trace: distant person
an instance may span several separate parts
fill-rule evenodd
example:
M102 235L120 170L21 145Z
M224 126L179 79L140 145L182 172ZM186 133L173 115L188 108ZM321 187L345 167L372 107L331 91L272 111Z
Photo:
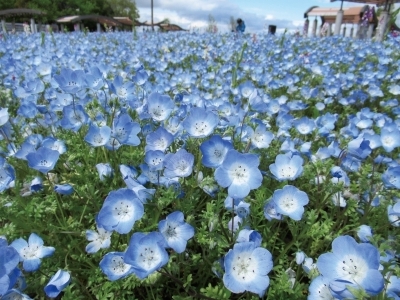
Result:
M246 27L244 22L243 20L239 18L240 19L237 19L236 33L237 32L244 33Z

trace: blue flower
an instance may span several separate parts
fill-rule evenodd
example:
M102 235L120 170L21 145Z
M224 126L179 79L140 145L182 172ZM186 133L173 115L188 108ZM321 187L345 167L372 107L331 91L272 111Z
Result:
M329 287L329 280L323 276L320 275L313 279L309 287L309 291L310 293L307 299L308 300L318 300L323 299L332 300L336 299L331 293Z
M399 147L400 145L400 131L396 128L382 128L380 134L382 147L386 150L384 151L390 152L395 148Z
M187 242L190 239L194 236L194 228L189 224L184 222L184 217L183 213L179 211L175 211L167 216L166 219L159 222L158 227L159 230L164 237L168 246L178 253L182 253L185 250Z
M296 264L300 265L301 264L303 263L306 257L305 253L302 251L297 251L296 254Z
M235 199L246 197L250 192L250 190L258 188L262 182L262 175L258 167L259 163L259 159L256 155L247 153L245 154L240 153L233 149L228 151L228 152L221 166L216 169L214 176L218 184L223 187L228 187L228 195Z
M159 171L163 169L164 165L164 161L165 155L163 151L157 150L148 150L145 155L145 161L147 165L148 165L150 170L155 171L153 170Z
M157 130L151 133L146 136L146 142L145 151L152 150L159 150L164 152L171 144L173 142L174 138L172 134L162 127L159 127Z
M194 107L190 110L190 114L183 122L183 127L188 133L191 137L200 138L207 137L212 133L219 122L219 117L213 113L204 109L196 107Z
M203 142L200 147L200 151L201 151L203 156L202 158L202 162L204 166L212 168L216 168L220 166L225 158L226 154L227 154L228 150L233 149L233 145L228 141L223 139L218 135L214 135L208 140Z
M366 225L362 225L358 228L357 235L360 239L361 242L366 243L370 242L370 238L372 237L373 233L372 234L372 229L370 226Z
M394 167L390 167L383 173L382 178L383 183L386 188L393 188L400 189L400 166L396 166Z
M137 135L141 129L138 123L133 121L131 117L127 114L120 114L118 117L114 119L113 125L111 133L111 137L110 141L106 145L107 149L114 150L118 149L120 145L127 145L136 146L140 144L140 140ZM115 139L119 142L114 142L113 139Z
M253 147L260 149L264 148L268 148L271 142L274 138L274 134L266 130L266 125L264 124L259 124L255 130L251 137L251 143Z
M62 270L58 270L55 275L53 275L47 284L44 288L44 290L47 296L51 298L55 298L60 294L63 289L67 287L70 282L71 278L70 277L70 273L66 271Z
M61 89L65 92L74 94L81 90L85 85L84 82L85 74L82 70L78 70L74 71L70 69L63 68L60 73L60 75L54 75L54 79L58 84Z
M314 120L307 117L302 117L302 118L294 120L293 123L294 126L297 131L301 134L306 135L312 132L316 126Z
M261 298L264 294L269 285L269 278L267 274L272 270L273 265L271 252L261 247L256 247L255 243L251 242L236 243L233 248L225 255L224 264L225 273L223 279L224 284L227 289L234 293L241 293L247 291L258 294Z
M278 181L290 180L294 180L302 174L303 170L303 160L300 156L296 155L291 155L293 154L289 152L285 154L278 154L275 160L275 163L270 165L269 168L271 172L275 177Z
M378 271L380 263L378 249L372 245L367 243L358 244L351 236L339 236L332 242L332 253L325 253L319 256L317 263L318 270L323 276L329 280L331 290L339 295L348 295L349 293L347 286L352 287L352 289L362 289L371 296L376 295L382 291L384 286L384 282L382 274Z
M29 167L33 169L37 170L43 173L44 174L46 174L53 169L59 158L59 152L45 147L41 147L35 152L27 154L26 159L27 157Z
M275 204L276 212L280 214L288 216L292 219L297 221L301 219L304 212L304 205L308 204L309 200L307 195L305 192L301 191L295 187L290 185L286 185L283 189L279 189L275 191L273 195L272 200Z
M107 126L103 126L99 127L97 125L91 124L87 133L84 139L89 144L94 147L104 146L109 140L111 136L111 128Z
M0 157L0 192L4 191L4 190L9 188L12 184L12 183L15 179L15 171L13 167L6 162L4 158Z
M6 240L0 237L0 297L4 295L13 285L11 282L10 277L12 276L12 272L16 269L20 260L20 256L16 249L11 246L8 246Z
M132 235L129 245L124 255L124 262L132 266L134 274L142 280L165 265L169 259L167 251L165 249L166 246L164 236L158 232L152 232L147 235L143 233L137 232Z
M101 227L97 226L97 231L91 230L86 230L86 239L91 242L86 246L86 252L91 254L94 253L98 252L100 249L104 249L109 247L111 243L111 239L112 231L108 231Z
M54 191L62 195L70 195L74 192L74 188L69 184L65 184L59 185L58 184L54 186Z
M165 156L164 163L165 168L164 172L164 176L169 178L178 177L185 177L189 176L192 172L194 160L194 156L190 153L184 149L180 149L174 154L169 154Z
M99 226L102 227L108 231L115 231L121 234L127 234L133 227L134 223L142 217L144 213L144 208L142 202L137 198L132 190L124 188L110 192L108 196L107 196L99 213L97 221Z
M99 265L102 271L107 277L110 281L114 281L127 276L133 273L133 268L131 265L124 262L124 252L110 252L105 255L101 261Z
M63 117L60 121L60 125L65 129L70 129L76 132L80 129L82 125L87 124L89 120L89 117L85 111L82 105L76 105L70 104L72 105L65 106L63 109Z
M167 119L171 113L175 106L174 103L171 98L167 95L162 95L156 92L154 92L149 95L147 100L148 110L149 115L151 116L154 121L161 122Z
M276 204L272 199L268 201L267 202L264 206L264 215L267 220L272 221L272 219L282 220L283 218L282 214L278 213L276 209Z
M47 257L53 255L55 248L51 247L43 246L43 240L39 236L34 233L29 236L28 242L21 238L17 239L9 245L16 249L20 257L20 261L22 261L24 270L29 271L27 272L36 271L40 266L41 262L41 258Z
M113 173L113 171L111 165L108 163L100 163L96 165L96 169L97 169L100 181L104 181L105 177L109 177L108 178L112 177Z

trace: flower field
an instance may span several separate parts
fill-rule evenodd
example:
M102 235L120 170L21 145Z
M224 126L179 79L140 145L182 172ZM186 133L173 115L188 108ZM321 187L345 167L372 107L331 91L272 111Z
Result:
M400 63L399 40L391 37L382 43L338 37L304 39L286 34L282 36L184 33L76 33L3 35L0 45L0 299L296 299L400 299L399 237L400 215L400 111L398 98L400 94Z

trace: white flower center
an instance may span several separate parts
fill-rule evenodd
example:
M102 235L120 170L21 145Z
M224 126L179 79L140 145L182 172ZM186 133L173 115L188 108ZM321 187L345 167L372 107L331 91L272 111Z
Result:
M249 282L253 281L256 276L256 275L255 271L257 267L257 263L255 259L252 258L250 254L246 253L242 253L235 257L233 262L232 265L232 274L238 282Z
M29 247L31 246L24 247L21 251L21 256L25 259L23 260L35 259L40 257L37 257L38 249L39 251L39 247L37 244L36 246Z
M158 250L150 248L151 247L142 247L142 249L140 249L140 256L138 261L138 265L145 270L148 270L152 269L158 265L161 259L160 254L159 256Z
M115 274L122 275L129 271L129 270L131 267L130 265L125 263L122 256L116 256L112 258L111 268L113 269L113 273Z
M120 220L121 221L125 221L131 219L133 215L133 206L130 202L125 200L121 200L114 206L113 215L113 217Z
M238 184L243 183L247 183L249 179L249 169L246 168L246 166L239 164L237 165L232 167L230 171L229 170L230 176L233 180L233 183Z
M337 273L341 275L341 279L348 280L357 284L361 284L365 277L369 268L367 264L361 257L357 256L349 255L345 255L340 261L337 267Z

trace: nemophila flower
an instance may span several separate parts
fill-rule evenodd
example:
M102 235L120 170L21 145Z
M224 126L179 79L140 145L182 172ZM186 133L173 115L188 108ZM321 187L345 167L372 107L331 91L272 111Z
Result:
M252 189L256 189L262 184L262 175L258 167L259 163L259 159L256 155L247 153L243 154L231 148L227 153L223 163L215 171L214 176L218 184L223 187L228 187L228 195L234 198L243 198L247 196Z
M138 172L134 167L122 164L119 168L122 178L127 185L128 188L131 188L139 184L137 180Z
M391 225L395 227L400 227L400 204L399 202L394 205L388 205L387 209L388 219Z
M103 126L99 127L97 125L91 124L87 133L84 139L89 144L94 147L104 146L109 140L111 135L111 128L107 126Z
M333 300L338 299L334 297L330 291L329 286L329 282L328 278L325 277L320 275L313 279L309 287L309 293L310 293L307 298L307 300L318 300L322 299Z
M346 172L344 171L339 167L337 166L335 166L331 168L330 173L332 177L333 177L331 181L334 183L343 183L345 187L350 185L350 180Z
M371 296L377 295L383 290L384 284L383 276L378 270L380 265L378 249L371 244L366 243L358 244L351 236L339 236L332 242L332 253L327 253L320 255L317 261L317 267L322 276L328 279L330 288L338 295L348 295L350 290L346 289L349 287L356 290L361 289Z
M114 120L113 125L111 133L111 137L117 139L120 144L127 145L136 146L140 144L140 140L137 135L141 130L140 125L136 122L133 121L131 117L127 114L121 114L116 118ZM116 150L115 146L112 150ZM106 148L110 149L109 147ZM111 145L106 145L109 146Z
M1 108L0 111L0 126L2 126L6 124L8 122L9 118L8 108Z
M80 129L82 125L87 124L89 120L89 117L85 111L82 105L76 105L70 104L72 105L65 106L63 109L63 117L60 121L60 125L65 129L70 129L76 132Z
M234 218L230 219L227 225L228 230L232 232L236 232L240 227L244 228L249 227L244 224L244 220L240 217L237 214Z
M385 128L385 127L381 129L381 133L380 134L382 147L388 152L392 152L394 148L396 148L400 146L400 131L396 128Z
M56 184L54 187L54 191L59 194L64 195L70 195L74 192L74 188L69 184Z
M154 195L156 190L147 188L141 185L138 185L132 188L136 196L143 204L146 204L149 198L151 200Z
M294 120L293 123L294 128L301 134L306 135L312 132L316 126L314 120L307 117L302 117L302 118Z
M174 154L166 154L164 161L164 176L169 178L178 177L186 177L191 175L193 167L194 160L194 156L190 153L184 149L180 149Z
M99 263L100 268L110 281L114 281L125 277L133 273L133 268L131 265L124 262L124 252L108 252Z
M55 275L53 275L47 284L44 288L44 290L47 296L51 298L56 298L62 291L64 289L69 285L71 279L70 274L69 272L62 270L58 270Z
M276 212L280 214L288 216L292 219L297 221L301 219L304 212L304 205L308 204L309 200L307 195L305 192L301 191L295 187L290 185L286 185L283 189L279 189L275 191L272 197L272 200L275 204Z
M98 225L108 231L115 231L121 234L126 234L130 232L133 227L134 223L142 217L144 213L144 208L142 202L137 198L132 190L124 188L118 190L109 192L98 215L97 222Z
M32 192L36 192L41 190L42 188L43 190L43 180L39 177L35 177L31 182L30 187L30 191Z
M264 215L267 220L272 221L272 219L282 220L283 219L283 215L277 212L276 207L277 206L275 202L272 199L268 201L267 202L264 206Z
M284 154L279 154L276 156L275 163L270 165L269 168L271 172L277 180L281 181L288 180L293 180L297 178L302 174L303 170L303 160L299 155L294 155L290 152Z
M301 265L304 261L306 257L305 253L302 251L297 251L295 255L296 264Z
M386 188L393 188L400 189L400 166L396 166L394 167L390 167L383 173L382 178L383 183Z
M102 72L100 71L98 67L94 66L89 68L89 72L85 75L85 81L87 85L88 88L94 90L98 90L102 88L105 84L105 81L104 81Z
M316 263L314 263L312 258L308 257L307 256L304 260L303 265L302 263L302 268L306 274L310 274L311 273L316 272L317 268Z
M219 117L212 112L198 107L193 107L190 111L189 115L182 123L183 127L188 133L191 137L200 138L207 137L212 133L219 122Z
M111 243L111 239L112 231L108 231L101 227L97 226L97 231L91 230L86 230L86 239L91 242L85 248L86 252L92 254L97 252L101 249L105 249L109 247Z
M11 187L15 179L15 171L13 167L6 162L4 158L0 157L0 192L1 192Z
M145 161L147 165L148 165L150 170L158 170L158 171L162 170L164 165L163 164L165 156L164 152L159 150L150 150L146 152L145 157Z
M43 173L44 174L46 174L54 168L59 158L59 152L45 147L40 147L36 152L27 154L26 159L27 157L29 167L33 169L37 170Z
M29 272L36 271L40 266L41 262L41 258L47 257L53 255L55 248L51 247L43 246L44 242L39 236L34 233L29 236L28 242L21 238L17 239L9 245L16 249L19 254L21 263L23 262L23 269Z
M154 121L161 122L167 119L171 113L175 106L174 103L171 98L167 95L162 95L156 92L152 92L148 97L147 102L147 106L148 112L151 117Z
M69 69L63 68L60 73L60 75L54 75L54 79L58 84L59 87L65 92L74 94L81 90L85 85L84 78L86 77L85 73L81 70L76 70L76 71Z
M218 135L214 135L208 140L203 142L200 147L200 151L202 152L202 164L207 167L213 168L217 168L221 165L229 149L233 149L233 145L229 141L222 139L222 137Z
M109 84L110 90L113 94L117 96L120 100L124 101L128 101L132 99L134 96L135 87L134 83L129 81L124 83L124 79L121 76L117 75L114 79L112 83Z
M187 241L194 236L194 228L188 223L184 222L184 217L183 213L179 211L175 211L167 216L165 220L159 221L158 228L160 232L164 237L169 248L171 248L178 253L182 253L186 248Z
M369 146L370 141L363 139L365 138L360 137L349 142L348 145L348 149L347 151L348 155L354 156L356 158L360 160L362 160L369 156L371 154L372 150Z
M46 137L43 141L41 145L42 147L46 147L50 149L58 151L61 155L62 154L66 152L66 146L64 141L56 139L52 137Z
M149 133L146 137L146 142L145 151L152 150L159 150L164 152L171 144L173 142L174 138L172 134L162 127L159 127L155 132Z
M164 236L158 232L151 232L147 234L137 232L132 235L129 245L124 255L124 262L132 266L134 274L140 279L144 279L145 278L165 265L169 259L167 251L165 250L166 244Z
M262 238L259 232L258 232L254 230L243 228L245 229L240 230L240 231L236 240L236 243L251 242L253 242L257 248L261 246Z
M10 289L3 295L1 299L4 300L12 300L16 299L21 300L30 300L33 299L28 296L29 295L24 294L20 291L16 289Z
M388 278L385 278L389 281L386 287L386 297L390 299L392 299L399 300L400 298L399 293L400 295L400 278L396 276L393 275L389 276L387 275Z
M107 177L110 178L113 174L113 170L110 164L108 163L100 163L96 165L96 167L99 177L100 181L104 181L106 176Z
M272 270L273 265L271 253L267 250L257 246L252 242L236 243L233 248L225 255L224 262L225 273L223 279L224 284L227 289L234 293L241 293L247 291L257 294L261 297L265 294L265 292L269 285L269 278L267 274Z
M241 200L237 206L235 206L234 211L240 218L247 218L250 213L250 203L247 203Z
M346 171L351 172L357 172L361 166L361 160L351 155L344 154L341 162L340 167Z
M12 276L12 272L16 269L20 260L19 253L12 246L8 246L6 240L0 237L0 297L4 295L13 285L10 276Z
M360 239L360 241L366 243L366 242L370 242L370 238L371 238L373 234L372 233L372 229L370 226L366 225L362 225L358 228L357 233L357 235Z
M267 129L265 124L259 124L254 131L253 135L250 137L252 146L259 149L268 148L271 142L274 138L274 134L266 130Z

